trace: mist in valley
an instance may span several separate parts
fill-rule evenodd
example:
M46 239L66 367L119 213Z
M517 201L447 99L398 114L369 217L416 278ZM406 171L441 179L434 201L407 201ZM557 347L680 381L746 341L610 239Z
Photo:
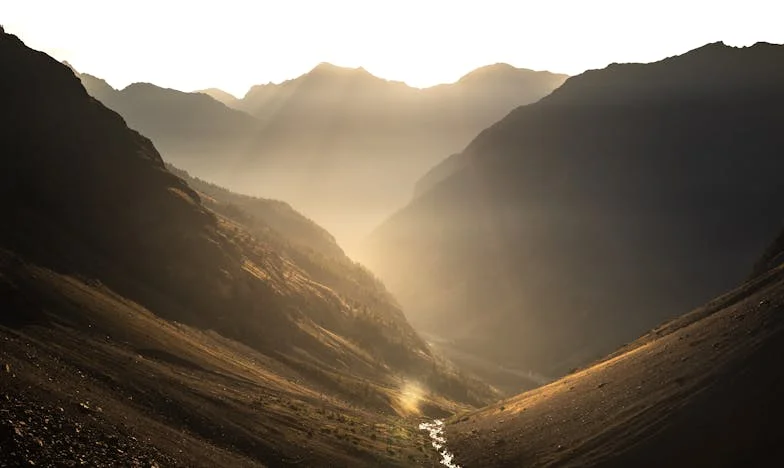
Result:
M433 2L409 7L344 1L302 4L228 2L185 12L173 4L106 6L51 3L40 10L20 1L0 7L0 116L0 413L0 466L437 466L467 467L602 466L764 466L781 448L784 378L775 363L784 349L784 133L784 38L773 21L775 7L764 2L644 7L606 2L555 6Z

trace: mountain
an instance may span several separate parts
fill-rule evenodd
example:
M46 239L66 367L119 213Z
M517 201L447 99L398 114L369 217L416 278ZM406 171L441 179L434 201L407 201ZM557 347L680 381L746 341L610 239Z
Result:
M383 80L361 68L349 69L321 63L307 74L279 85L265 85L252 88L238 106L267 123L254 150L257 158L247 157L246 172L221 181L244 192L269 194L287 200L333 231L344 246L353 249L359 240L388 215L411 199L416 180L428 169L447 155L459 151L482 129L501 118L514 108L541 98L563 83L567 76L514 68L507 65L474 72L455 83L418 90L399 82Z
M251 116L232 108L203 92L188 93L159 87L148 83L134 83L121 90L114 89L106 81L91 75L74 71L89 94L122 116L129 126L148 136L166 157L167 161L175 163L186 161L195 169L204 165L211 167L217 161L225 161L224 171L231 172L235 170L229 162L234 155L243 154L256 132L259 122Z
M463 466L488 467L550 466L569 467L617 467L700 466L723 467L765 466L779 454L784 435L777 422L784 416L784 404L780 398L784 383L778 364L784 348L784 268L780 265L692 312L660 326L607 358L546 386L451 419L446 427L447 448L455 454L455 461Z
M774 241L766 250L762 256L755 265L753 271L753 276L757 276L783 263L784 263L784 230L782 230Z
M430 169L423 176L419 178L415 185L414 196L417 197L425 193L440 182L448 178L465 167L469 160L464 152L453 154Z
M298 213L287 203L277 200L265 199L234 193L224 188L191 176L186 172L167 163L168 170L187 182L189 186L197 190L201 195L203 201L214 211L221 209L246 224L264 231L278 233L283 236L286 242L292 243L301 249L307 249L329 258L338 258L345 262L349 260L330 233L311 220ZM260 227L255 225L261 223Z
M0 381L0 465L79 465L104 466L122 463L150 466L325 466L402 466L430 462L422 451L425 441L408 417L442 415L493 398L494 391L465 376L436 355L414 331L381 284L346 258L324 230L284 205L244 198L213 187L193 187L169 171L150 140L127 127L124 119L88 95L75 73L45 54L29 49L15 36L0 33L0 60L9 72L0 75L0 149L0 206L4 217L0 235Z
M217 88L207 88L209 89L199 90L194 92L199 93L205 94L222 103L229 107L234 107L238 99L233 95L227 92Z
M598 357L680 311L690 309L738 283L752 267L760 252L779 227L784 187L777 176L784 168L784 137L779 130L784 121L784 47L763 43L736 49L718 42L653 64L617 64L568 79L564 85L536 103L521 107L481 133L461 154L445 161L455 167L435 168L430 174L442 174L413 201L382 224L369 238L360 259L376 272L400 301L414 325L489 360L554 377Z
M282 83L253 86L242 99L228 102L210 89L203 91L237 110L231 110L191 93L182 93L146 85L134 85L121 92L121 100L95 92L103 91L85 84L91 94L124 116L131 126L148 135L162 152L164 159L200 177L241 193L285 200L334 233L343 247L351 248L376 225L411 198L416 180L445 156L460 150L481 130L496 121L517 106L537 100L559 86L567 76L497 65L477 70L457 82L422 90L376 77L363 68L353 69L322 63L300 77Z

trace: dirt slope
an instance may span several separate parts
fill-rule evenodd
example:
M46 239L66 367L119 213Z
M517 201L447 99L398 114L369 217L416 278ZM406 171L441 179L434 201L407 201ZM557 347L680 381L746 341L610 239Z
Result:
M447 429L447 443L461 465L470 467L539 466L761 466L763 460L780 455L784 434L779 424L784 412L784 379L778 362L784 351L784 268L779 267L713 302L655 330L608 358L553 383L475 412L453 418Z
M99 283L85 281L24 263L18 257L0 252L0 307L4 312L0 320L0 466L25 466L30 460L39 466L77 466L83 459L90 466L113 466L127 462L128 466L290 466L407 466L431 456L421 435L415 431L415 421L357 407L312 384L308 376L250 348L216 334L161 319L139 305L117 295Z

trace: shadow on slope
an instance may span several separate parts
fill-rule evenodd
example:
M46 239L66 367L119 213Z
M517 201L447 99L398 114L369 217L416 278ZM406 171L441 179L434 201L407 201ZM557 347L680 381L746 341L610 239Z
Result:
M29 49L13 35L0 34L0 59L11 71L0 76L0 94L5 98L0 114L0 207L4 215L0 236L3 258L0 280L3 297L3 349L15 366L25 369L7 395L24 406L36 404L19 393L25 387L45 399L48 389L64 401L79 398L79 388L54 388L52 375L60 358L64 365L90 366L95 379L117 375L102 388L110 399L120 397L126 383L152 398L145 403L150 419L164 426L156 443L169 444L172 428L185 427L224 450L226 459L249 456L274 464L278 453L297 454L303 440L271 437L273 445L262 447L252 429L209 426L206 421L237 417L236 425L247 413L243 399L206 404L204 412L192 411L203 400L222 399L214 393L239 393L246 356L257 356L260 372L297 374L311 394L320 391L387 414L443 414L480 397L455 371L435 359L425 343L416 335L392 303L370 304L315 281L274 243L257 239L242 226L203 207L199 195L168 170L150 140L127 128L122 118L89 96L71 71L44 54ZM132 376L121 358L129 353L184 374L198 373L206 388L191 379L160 377L154 372ZM444 384L443 389L427 388L412 408L404 391L408 381L425 381L429 376ZM24 362L25 347L49 353L37 378L24 381L39 361ZM215 367L232 366L227 384L218 385ZM331 449L315 447L316 459L328 459ZM187 395L161 410L169 395ZM290 418L281 418L280 427L300 427ZM290 383L272 377L279 385L284 394ZM198 387L202 395L191 401L190 392ZM220 365L209 358L228 353ZM188 367L172 355L194 363ZM362 321L360 309L370 310ZM248 385L261 385L259 376ZM464 400L456 403L447 393ZM203 421L192 426L193 417ZM63 381L80 381L71 376Z
M218 334L166 321L105 287L28 264L5 251L0 252L0 305L4 312L0 320L0 403L4 416L0 429L9 433L0 444L0 465L58 465L83 462L91 466L144 463L148 466L313 466L338 463L347 466L407 466L414 462L428 462L422 438L414 432L412 423L362 408L314 386L308 376L246 346ZM9 317L36 317L38 324L8 324Z
M448 439L458 461L469 466L600 466L604 467L645 466L761 466L777 456L784 436L777 423L784 415L784 406L780 397L784 384L776 362L784 349L784 268L778 267L709 304L654 330L606 359L544 387L454 419L448 429Z
M548 375L562 375L605 354L671 316L673 311L689 310L741 282L772 234L780 227L784 189L779 175L784 169L784 138L779 130L784 119L784 47L761 43L741 49L715 43L657 63L615 65L568 79L564 85L536 103L520 107L482 133L457 157L452 157L430 173L435 184L380 226L369 239L364 255L357 257L377 273L408 313L410 321L420 330L434 333L483 358Z

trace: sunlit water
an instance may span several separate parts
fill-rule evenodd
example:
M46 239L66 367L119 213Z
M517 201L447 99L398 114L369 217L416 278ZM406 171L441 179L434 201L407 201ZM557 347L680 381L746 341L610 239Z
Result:
M436 449L441 456L440 463L449 468L461 468L460 466L453 462L454 455L446 449L446 440L444 434L444 424L443 420L438 419L431 422L427 422L419 424L419 429L422 430L428 431L430 437L432 442L432 446Z

